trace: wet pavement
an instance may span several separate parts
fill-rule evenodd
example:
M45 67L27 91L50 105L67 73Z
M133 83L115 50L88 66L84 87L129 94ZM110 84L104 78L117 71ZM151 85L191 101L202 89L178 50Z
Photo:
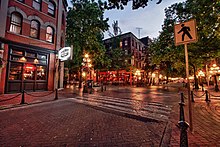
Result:
M107 91L101 92L96 92L92 94L86 94L82 97L77 95L77 91L70 88L58 92L59 99L54 102L54 92L45 97L40 97L43 93L30 93L38 97L33 98L31 95L25 95L26 101L30 104L18 105L21 99L16 97L16 105L12 104L15 99L8 101L0 102L0 112L1 120L0 129L2 130L0 136L0 146L90 146L165 146L179 146L180 130L177 126L179 119L179 110L180 92L186 93L186 91L173 90L165 90L157 86L148 88L132 87L120 87L113 86L107 87ZM205 103L205 96L195 99L193 106L194 113L193 120L194 132L188 132L189 140L189 146L218 146L220 143L220 138L218 134L220 134L220 102L218 98L212 99L210 103ZM185 114L186 121L188 122L188 104L186 99ZM3 99L9 98L13 95L4 95ZM196 95L202 95L202 91L197 91ZM43 92L44 96L51 92ZM218 93L211 93L214 95L218 95Z

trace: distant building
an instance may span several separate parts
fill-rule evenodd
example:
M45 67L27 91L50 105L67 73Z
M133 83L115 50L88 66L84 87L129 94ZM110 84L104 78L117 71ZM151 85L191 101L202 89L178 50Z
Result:
M1 52L0 56L3 60L3 66L0 70L0 93L12 93L21 92L22 90L31 91L39 91L53 90L57 87L62 87L63 77L63 70L58 69L59 61L57 58L57 50L65 46L65 36L67 4L67 0L0 0L0 44ZM63 64L59 67L63 68Z
M150 64L150 58L148 49L151 42L151 39L148 37L146 37L139 39L132 33L130 32L123 34L117 36L117 37L120 41L120 47L123 51L125 55L131 55L132 58L127 61L131 66L133 69L137 69L141 70L142 74L142 76L144 76L143 73L146 66ZM107 52L117 47L117 43L115 41L115 37L113 37L104 40L104 44L107 50ZM127 74L125 78L124 76L124 79L129 79L131 80L129 72L123 72L123 75Z
M144 69L145 65L146 67L146 62L145 62L149 57L148 50L151 40L149 37L146 37L139 39L132 33L131 32L123 34L122 34L116 37L120 39L120 46L126 55L127 54L131 54L132 58L132 59L128 61L131 65L139 69ZM114 41L114 36L113 38L109 38L104 40L104 44L108 53L108 50L116 48L116 45Z

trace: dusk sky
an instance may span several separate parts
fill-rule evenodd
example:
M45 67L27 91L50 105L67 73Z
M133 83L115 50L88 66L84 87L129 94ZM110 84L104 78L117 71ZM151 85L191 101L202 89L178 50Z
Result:
M132 10L131 4L133 3L129 2L128 5L129 6L126 6L124 10L119 10L113 9L115 10L109 10L105 12L104 16L109 18L108 22L110 27L110 32L113 32L112 26L113 22L117 20L118 21L118 25L121 29L122 33L131 32L139 38L138 29L136 28L141 28L140 31L140 38L143 37L149 36L151 38L155 38L159 35L159 31L161 31L161 27L163 23L165 15L164 14L164 9L175 3L182 2L186 0L164 0L158 5L156 4L157 0L154 0L149 2L148 6L144 8L140 8L136 10ZM105 34L105 38L109 38L108 33L107 31ZM70 0L68 0L69 3Z

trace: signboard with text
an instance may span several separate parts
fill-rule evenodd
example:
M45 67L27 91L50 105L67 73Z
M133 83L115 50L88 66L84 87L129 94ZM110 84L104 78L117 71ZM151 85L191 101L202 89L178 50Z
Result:
M197 40L196 22L195 19L191 19L193 20L189 20L189 21L178 24L177 23L174 27L175 43L176 46L183 44L184 44L190 43L197 42L198 38Z

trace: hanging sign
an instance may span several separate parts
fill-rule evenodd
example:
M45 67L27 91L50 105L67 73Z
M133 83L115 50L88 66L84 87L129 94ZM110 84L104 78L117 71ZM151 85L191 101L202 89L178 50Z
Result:
M71 47L65 47L61 49L60 49L58 53L58 58L62 61L64 61L70 59L72 54L72 50Z

